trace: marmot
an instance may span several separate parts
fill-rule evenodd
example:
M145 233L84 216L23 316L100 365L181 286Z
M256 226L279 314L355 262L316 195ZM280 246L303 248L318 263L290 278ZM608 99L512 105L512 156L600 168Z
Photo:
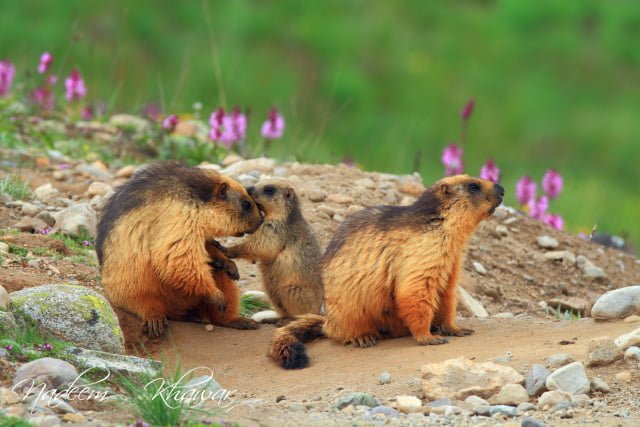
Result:
M368 208L349 217L338 229L321 261L325 293L326 316L305 315L276 331L269 353L272 358L288 369L305 367L309 361L302 343L323 335L343 344L352 343L356 346L365 347L374 345L379 338L412 335L419 345L447 343L446 338L431 333L432 327L439 329L441 335L460 336L471 334L472 330L459 327L456 322L456 289L462 258L468 239L481 221L489 216L502 201L505 189L490 181L461 175L441 179L425 190L416 202L409 206L383 206Z
M163 334L168 319L185 320L195 315L203 317L218 325L239 328L257 328L257 323L239 316L238 290L226 271L219 271L211 267L212 256L223 261L227 259L220 251L205 243L213 238L234 235L238 236L255 231L262 222L262 216L253 200L238 182L211 170L187 167L174 162L165 162L152 165L135 174L130 180L120 186L104 206L98 225L96 247L104 289L113 305L135 314L143 319L145 332L152 336Z
M264 214L264 222L244 243L231 247L221 249L229 258L241 258L258 261L264 287L276 311L283 320L297 315L320 312L323 299L323 289L319 266L321 251L313 232L304 218L300 209L298 196L292 186L280 179L262 180L258 185L248 188L248 192Z

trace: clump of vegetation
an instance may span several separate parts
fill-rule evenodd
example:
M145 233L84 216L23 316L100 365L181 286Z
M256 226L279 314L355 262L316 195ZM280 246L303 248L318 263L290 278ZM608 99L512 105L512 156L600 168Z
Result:
M0 347L8 351L12 359L22 362L26 362L45 357L64 358L65 351L71 345L51 337L45 337L34 323L25 321L21 321L17 323L18 327L14 330L8 331L4 331L0 333Z
M28 182L21 180L17 175L9 174L0 180L0 193L8 194L10 196L14 199L21 200L29 200L32 198L32 194L29 188Z
M14 417L10 417L0 414L0 427L32 427L32 424L27 421L20 418Z
M547 314L553 314L557 320L568 320L572 321L579 320L583 317L579 311L570 310L566 309L563 312L561 305L558 305L555 310L549 306L544 309Z
M250 317L255 313L260 311L272 309L271 308L270 304L262 299L252 295L243 295L241 298L241 305L240 314L245 317Z

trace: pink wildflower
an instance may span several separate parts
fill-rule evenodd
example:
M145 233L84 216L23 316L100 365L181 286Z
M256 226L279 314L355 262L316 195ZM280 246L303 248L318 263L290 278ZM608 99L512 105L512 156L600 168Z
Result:
M558 196L561 191L563 187L563 178L556 170L550 169L545 174L542 179L542 187L545 193L548 197L552 199Z
M465 105L461 111L460 115L463 121L467 121L470 117L472 115L475 103L475 99L471 98Z
M247 122L247 118L245 114L243 114L239 107L235 106L233 110L231 116L231 122L232 128L237 140L243 140L246 138Z
M516 197L521 205L526 205L536 197L537 188L537 184L528 176L524 176L517 182L516 187Z
M15 74L15 66L11 63L7 61L0 61L0 96L7 96L8 93L13 83L13 79Z
M495 183L498 183L500 179L500 170L491 158L482 167L480 171L480 177L491 181Z
M54 105L54 100L52 92L48 86L42 86L44 87L39 87L35 89L32 93L33 98L36 103L40 105L43 110L49 111L53 109Z
M531 199L528 204L529 206L529 216L535 219L543 220L549 206L549 200L547 196L542 196L536 199Z
M444 149L441 159L445 167L445 172L447 176L456 175L461 173L464 171L463 154L463 150L460 146L459 148L454 142Z
M163 128L169 132L170 133L174 131L179 122L179 119L177 115L171 115L167 116L163 121L162 124Z
M43 74L48 71L53 61L53 55L48 52L44 52L41 56L40 58L40 62L38 68L38 73Z
M82 108L80 115L81 113L81 118L86 121L92 120L94 116L94 109L92 105L87 105Z
M81 76L77 69L73 69L69 77L65 81L65 87L66 91L65 98L67 101L71 101L80 99L86 96L87 90L84 81Z
M279 114L277 108L273 107L270 111L268 115L268 119L264 122L261 128L261 133L264 138L269 139L277 139L282 137L284 131L285 125L285 121L283 116Z
M548 214L543 216L543 222L552 227L556 229L561 230L564 228L564 222L563 218L559 215L555 214Z

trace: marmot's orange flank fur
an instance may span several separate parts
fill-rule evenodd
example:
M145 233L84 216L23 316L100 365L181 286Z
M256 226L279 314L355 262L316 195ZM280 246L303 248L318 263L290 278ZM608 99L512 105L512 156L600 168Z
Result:
M446 338L431 333L432 327L438 329L442 335L465 336L474 331L457 326L456 320L456 289L462 258L468 239L481 221L489 216L502 201L504 188L487 180L460 175L442 179L429 187L413 205L404 207L384 206L369 208L350 216L339 228L329 245L321 263L325 292L326 317L305 315L276 331L269 354L285 368L303 368L309 362L302 342L324 335L340 343L351 343L362 348L374 345L379 338L412 335L419 345L447 343Z
M313 232L304 218L300 209L298 197L293 187L285 181L280 179L262 180L258 185L247 190L264 214L264 222L244 243L222 250L230 258L244 258L258 261L264 287L275 309L283 320L296 315L320 312L323 298L323 289L319 266L321 251Z
M205 318L218 325L242 328L254 328L258 325L249 319L239 317L238 290L226 271L217 271L208 264L213 261L208 252L213 252L217 258L227 259L221 252L205 246L205 242L217 237L236 235L254 231L262 222L261 215L254 201L240 184L230 178L209 170L186 167L174 162L165 162L152 165L137 173L117 190L104 206L98 226L96 249L101 268L102 282L108 297L115 306L134 313L144 320L145 330L151 336L162 335L168 319L188 319L195 315Z

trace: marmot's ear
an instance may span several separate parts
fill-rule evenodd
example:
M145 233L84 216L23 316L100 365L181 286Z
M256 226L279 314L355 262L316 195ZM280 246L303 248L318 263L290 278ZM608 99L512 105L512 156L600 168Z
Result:
M216 184L213 189L214 196L219 199L226 199L229 186L227 183L223 182L222 183Z
M446 195L450 195L453 192L451 187L450 184L446 183L442 183L440 187L441 192Z

